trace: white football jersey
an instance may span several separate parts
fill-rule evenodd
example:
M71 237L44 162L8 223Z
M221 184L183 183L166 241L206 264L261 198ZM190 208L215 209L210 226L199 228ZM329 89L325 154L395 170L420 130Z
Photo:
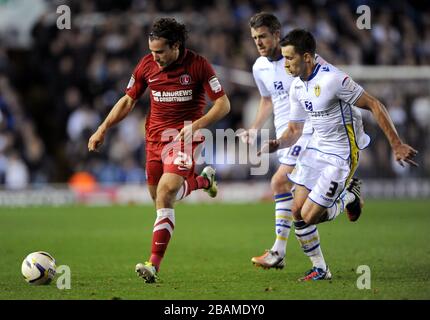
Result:
M357 150L366 148L370 142L370 138L364 131L361 114L359 110L353 105L363 93L364 89L356 83L344 72L329 64L325 65L316 64L315 69L307 81L303 81L298 77L294 79L290 89L290 99L291 109L290 120L300 122L305 121L309 118L314 129L314 133L309 143L307 148L318 150L322 152L339 156L346 160L352 156Z
M278 60L271 61L266 57L260 56L253 65L253 76L260 93L261 97L271 97L273 105L274 121L276 132L276 136L278 139L287 128L290 116L289 90L294 77L288 74L285 69L285 58L283 57ZM310 134L314 131L308 121L305 125L304 132Z

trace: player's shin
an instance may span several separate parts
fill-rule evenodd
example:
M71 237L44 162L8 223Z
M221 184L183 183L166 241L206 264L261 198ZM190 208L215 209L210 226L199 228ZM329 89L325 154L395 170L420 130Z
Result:
M293 198L292 193L282 193L274 196L275 204L275 229L276 239L274 244L271 250L277 252L278 252L279 256L285 256L286 246L292 223L292 214L291 209Z
M149 260L152 264L158 271L168 245L170 239L173 233L174 228L175 224L175 216L174 209L168 208L157 209L157 217L154 226L153 230L152 247L150 260Z
M320 245L320 239L318 231L316 225L310 225L306 224L303 220L299 220L294 222L296 238L297 238L301 246L303 251L310 259L314 267L320 268L326 271L326 264L322 252Z

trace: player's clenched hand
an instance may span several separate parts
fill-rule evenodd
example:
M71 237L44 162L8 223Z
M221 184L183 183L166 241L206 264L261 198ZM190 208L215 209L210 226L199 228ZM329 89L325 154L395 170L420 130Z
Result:
M412 160L417 154L419 152L410 146L402 143L392 148L395 156L396 161L402 166L404 167L404 165L403 161L407 162L408 163L413 166L417 167L418 165L417 163Z
M195 121L194 123L184 126L179 133L175 138L174 141L181 141L188 142L192 142L193 136L197 129L197 125Z
M264 153L272 153L278 150L280 144L279 140L275 139L277 140L272 140L264 141L263 145L261 149L257 154L257 156L259 156Z
M249 129L251 130L246 130L236 135L241 138L241 140L243 143L252 144L255 142L257 135L257 130L253 129Z
M102 145L104 140L105 132L99 129L90 137L88 144L88 150L91 151L97 151L98 148Z

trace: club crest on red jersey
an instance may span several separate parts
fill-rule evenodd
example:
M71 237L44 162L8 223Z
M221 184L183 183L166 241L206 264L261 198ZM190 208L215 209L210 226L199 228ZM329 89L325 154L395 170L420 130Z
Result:
M183 85L187 85L191 83L191 76L187 74L182 74L184 75L181 75L179 79L181 84Z

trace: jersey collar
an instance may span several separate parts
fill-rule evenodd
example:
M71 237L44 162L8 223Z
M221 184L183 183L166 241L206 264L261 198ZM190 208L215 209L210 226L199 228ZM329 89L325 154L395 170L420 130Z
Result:
M188 53L188 50L184 48L183 52L178 56L178 59L171 64L165 68L163 68L163 72L164 71L172 70L170 69L173 68L178 65L181 65L183 62L185 58Z
M306 81L309 81L313 79L317 74L321 66L318 62L315 66L313 71Z
M269 62L275 62L280 61L283 57L281 53L279 56L274 59L270 59L268 56L267 58Z
M188 52L188 50L184 48L183 52L181 53L180 54L178 58L173 64L182 64Z

